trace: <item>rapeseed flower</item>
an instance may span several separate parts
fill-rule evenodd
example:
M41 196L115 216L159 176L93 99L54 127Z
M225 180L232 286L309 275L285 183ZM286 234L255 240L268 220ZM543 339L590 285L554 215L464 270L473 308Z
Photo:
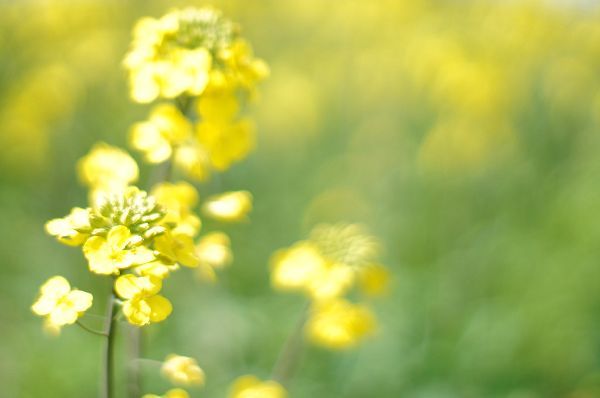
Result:
M88 309L92 306L93 298L92 294L76 289L72 289L68 281L63 276L54 276L46 281L41 287L39 296L31 308L33 312L37 315L46 317L46 328L58 332L61 326L75 323L80 316Z
M219 269L227 266L232 262L233 256L230 245L231 245L229 237L225 233L219 232L213 232L205 235L199 240L196 246L196 255L198 256L199 262L198 273L201 278L210 281L216 281L216 276L215 269Z
M229 222L242 221L247 219L247 214L252 210L252 196L250 192L246 191L235 191L231 192L227 192L210 197L203 203L202 210L204 215L220 221L225 221Z
M312 307L305 328L306 333L309 340L318 345L332 349L345 349L355 347L364 337L373 332L375 325L375 319L373 314L366 306L352 303L342 299L334 299L315 302Z
M166 214L162 221L165 224L171 224L175 226L171 229L175 233L182 233L193 237L199 232L201 225L201 220L194 214L192 210L198 203L198 194L196 189L189 183L182 181L177 183L166 182L155 185L152 190L152 194L160 205L165 209Z
M122 306L122 311L127 320L133 325L142 326L162 321L168 317L172 311L172 306L169 300L162 296L157 294L162 287L162 283L161 279L153 276L137 276L130 274L119 276L115 283L115 291L120 298L124 299Z
M162 374L170 380L173 384L186 385L194 385L199 386L204 384L205 380L205 373L198 365L195 359L188 357L171 354L167 357L161 368Z
M63 218L52 219L45 224L45 231L52 236L54 236L62 243L72 246L79 246L86 242L91 232L91 227L89 217L89 210L76 207L71 210L69 215Z

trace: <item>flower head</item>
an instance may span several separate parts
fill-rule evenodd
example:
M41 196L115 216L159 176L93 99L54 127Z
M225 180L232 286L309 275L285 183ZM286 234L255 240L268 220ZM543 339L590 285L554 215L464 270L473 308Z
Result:
M174 98L181 95L196 96L201 95L214 78L215 71L221 76L227 76L231 83L241 87L250 85L265 76L267 70L264 62L254 59L247 44L239 36L239 30L236 24L223 17L221 13L211 8L186 8L173 11L158 19L146 17L140 20L134 29L131 48L124 61L125 66L129 73L132 98L138 102L150 102L159 97Z
M329 300L319 301L313 304L310 315L305 327L308 338L313 342L318 345L333 349L347 349L355 346L366 336L374 330L375 326L375 318L369 309L362 305L358 305L342 299Z
M199 261L199 266L198 268L200 277L211 282L217 279L216 278L215 269L219 269L225 267L231 263L233 256L230 246L230 239L225 233L219 232L213 232L203 236L196 245L196 251Z
M78 318L92 305L93 297L90 293L75 289L71 289L69 282L63 276L54 276L46 281L41 287L39 296L31 308L33 312L37 315L46 317L47 327L59 330L61 326L75 323Z
M52 219L45 224L45 229L50 235L54 236L62 243L73 246L78 246L82 244L88 239L91 229L88 210L76 207L72 209L69 215L63 218Z
M278 383L274 381L262 381L256 377L251 375L247 375L239 377L239 378L232 384L228 398L287 398L287 391Z
M138 178L139 172L137 164L133 158L125 151L119 148L103 143L98 143L92 148L90 152L79 160L77 164L77 169L81 182L93 191L109 192L117 190L122 190L131 184L136 182Z
M203 385L205 381L205 375L203 370L198 365L195 359L188 357L171 354L167 357L161 368L162 374L170 380L173 384L188 385Z
M138 326L143 326L152 323L160 322L167 318L172 312L172 306L169 300L162 296L157 294L162 287L162 283L161 279L153 276L142 276L140 277L130 274L119 276L115 283L115 291L119 297L125 300L122 305L122 310L124 315L131 324Z
M252 195L247 191L233 191L213 196L207 199L202 208L204 214L209 217L213 218L220 221L228 221L230 222L246 220L247 218L247 214L252 210Z

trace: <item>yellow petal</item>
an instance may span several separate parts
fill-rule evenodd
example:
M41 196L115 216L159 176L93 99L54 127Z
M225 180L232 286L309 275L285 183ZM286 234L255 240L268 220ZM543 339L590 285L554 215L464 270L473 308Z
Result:
M113 248L124 249L131 235L130 230L126 226L120 225L112 228L108 233L106 239L109 245Z
M85 311L91 307L93 302L93 298L92 294L79 290L73 290L67 295L67 299L71 302L73 308L76 312L81 313Z
M151 322L159 322L167 318L171 314L172 310L172 305L170 301L164 297L159 295L155 295L146 299L146 301L151 308L150 317Z
M247 215L252 208L252 195L247 191L234 191L214 196L208 199L203 206L203 210L206 215L221 221L238 221L246 219Z

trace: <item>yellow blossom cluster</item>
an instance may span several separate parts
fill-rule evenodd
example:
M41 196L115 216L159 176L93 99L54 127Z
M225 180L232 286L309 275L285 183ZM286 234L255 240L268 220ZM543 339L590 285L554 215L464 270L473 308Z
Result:
M274 288L283 291L302 291L313 301L305 329L307 335L314 343L333 349L353 347L375 328L375 317L366 306L351 303L343 297L354 287L358 287L361 292L367 295L379 295L386 291L389 280L389 274L386 268L376 262L379 246L378 242L372 237L364 232L361 226L354 224L322 224L315 227L307 240L298 242L290 247L276 252L271 261L271 281Z
M114 293L119 299L123 315L132 324L142 326L161 321L167 318L173 309L170 301L159 294L164 279L181 266L198 269L198 276L211 282L216 279L215 269L221 269L232 262L229 236L216 230L198 238L202 222L194 209L200 204L197 190L185 181L156 183L149 194L130 184L138 178L138 168L134 160L123 150L102 143L97 145L78 162L79 178L93 193L89 208L73 208L69 215L46 222L46 231L63 243L72 246L81 246L90 271L95 274L114 276ZM251 209L251 195L244 191L226 193L206 200L206 205L213 211L203 211L206 216L229 221L244 220ZM59 325L73 323L59 321L54 314L55 323ZM33 310L40 315L51 314Z
M130 142L133 148L142 152L149 163L160 163L170 159L191 179L206 180L212 171L224 171L234 163L245 158L254 146L254 126L250 119L242 115L242 105L253 96L257 83L268 75L269 71L265 62L253 56L250 46L240 35L237 25L222 16L217 10L210 8L187 8L173 11L158 19L148 17L140 20L134 30L131 48L124 61L129 77L132 97L136 102L149 103L159 99L171 100L175 103L160 103L153 108L148 119L134 125L130 134Z

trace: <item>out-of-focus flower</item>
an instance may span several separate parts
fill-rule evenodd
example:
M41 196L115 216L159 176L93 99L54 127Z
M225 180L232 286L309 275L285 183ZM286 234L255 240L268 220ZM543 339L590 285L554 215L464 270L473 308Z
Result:
M134 28L132 46L124 61L125 66L129 73L131 96L135 101L144 103L152 101L159 97L174 98L181 95L196 96L201 95L209 85L235 87L251 90L256 82L268 75L268 69L263 62L253 57L249 45L239 37L239 28L232 22L224 18L221 13L211 8L186 8L173 11L158 19L147 17L140 20Z
M240 376L232 385L228 397L231 398L286 398L288 395L286 390L278 383L274 381L262 381L256 377L251 375Z
M92 306L93 297L92 294L76 289L71 289L69 282L63 276L54 276L46 281L41 287L39 296L31 308L33 312L37 315L46 317L46 322L45 329L57 333L61 326L75 323L80 316L88 309Z
M216 279L215 269L223 268L231 263L233 256L230 245L230 239L225 233L219 232L213 232L205 235L200 239L196 246L196 253L199 259L199 264L198 271L201 278L211 281L215 281Z
M228 192L210 197L204 203L202 209L204 214L209 217L222 221L228 221L230 222L246 220L247 218L247 214L252 210L252 195L247 191L236 191L232 192Z
M130 140L132 147L144 153L146 160L151 163L160 163L170 158L174 148L183 144L192 136L192 125L180 111L173 104L160 104L153 108L148 120L134 124L131 130L130 136Z
M200 145L196 142L192 142L177 148L174 159L174 163L191 179L199 181L205 181L209 176L211 171L211 167L209 155L205 148Z
M339 224L331 225L323 224L318 226L311 232L309 240L299 242L287 249L277 251L271 261L271 282L276 289L304 291L308 296L316 300L328 299L344 295L355 283L358 276L362 273L364 268L369 267L378 250L378 244L374 238L362 232L359 226L352 224Z
M309 340L318 345L333 349L345 349L354 347L366 336L374 330L375 326L375 320L374 316L368 308L362 305L354 304L342 299L335 299L331 300L319 301L313 304L305 328Z
M184 390L179 388L175 388L177 389L172 389L166 392L165 395L159 396L160 395L150 394L146 394L142 397L145 398L188 398L190 397L188 393Z
M254 126L250 119L244 118L238 118L239 105L234 92L219 91L202 96L198 101L198 112L201 117L201 121L197 126L196 132L199 143L204 147L209 155L212 167L220 171L228 169L233 163L245 158L254 146Z
M139 172L137 164L133 158L125 151L119 148L101 142L94 145L90 152L79 160L77 164L78 175L82 183L92 190L109 192L117 190L122 190L131 184L137 181Z
M115 283L115 291L121 298L125 300L122 305L122 309L123 313L129 322L134 325L141 326L162 321L168 317L172 311L172 306L169 300L164 297L157 294L160 290L162 286L162 279L151 276L144 276L138 277L131 274L119 276Z
M101 236L94 236L88 239L83 247L84 254L88 261L90 271L99 274L117 274L122 270L127 269L135 265L147 263L154 260L154 256L150 250L143 246L134 246L138 241L139 236L132 236L131 231L126 227L122 225L114 227L110 230L105 238Z
M45 225L45 229L47 233L55 237L62 243L73 246L78 246L83 244L89 236L91 229L88 210L76 207L72 209L69 215L63 218L59 218L48 221Z
M170 380L173 384L188 385L195 385L197 386L205 384L205 373L198 365L195 359L188 357L176 355L173 354L168 356L162 366L161 370L162 374Z
M160 205L166 210L166 214L162 221L163 223L176 225L172 228L174 233L183 233L192 237L196 235L200 229L201 223L200 219L191 211L198 204L198 194L196 189L189 183L182 181L177 183L172 183L166 182L158 184L152 189L152 194Z

